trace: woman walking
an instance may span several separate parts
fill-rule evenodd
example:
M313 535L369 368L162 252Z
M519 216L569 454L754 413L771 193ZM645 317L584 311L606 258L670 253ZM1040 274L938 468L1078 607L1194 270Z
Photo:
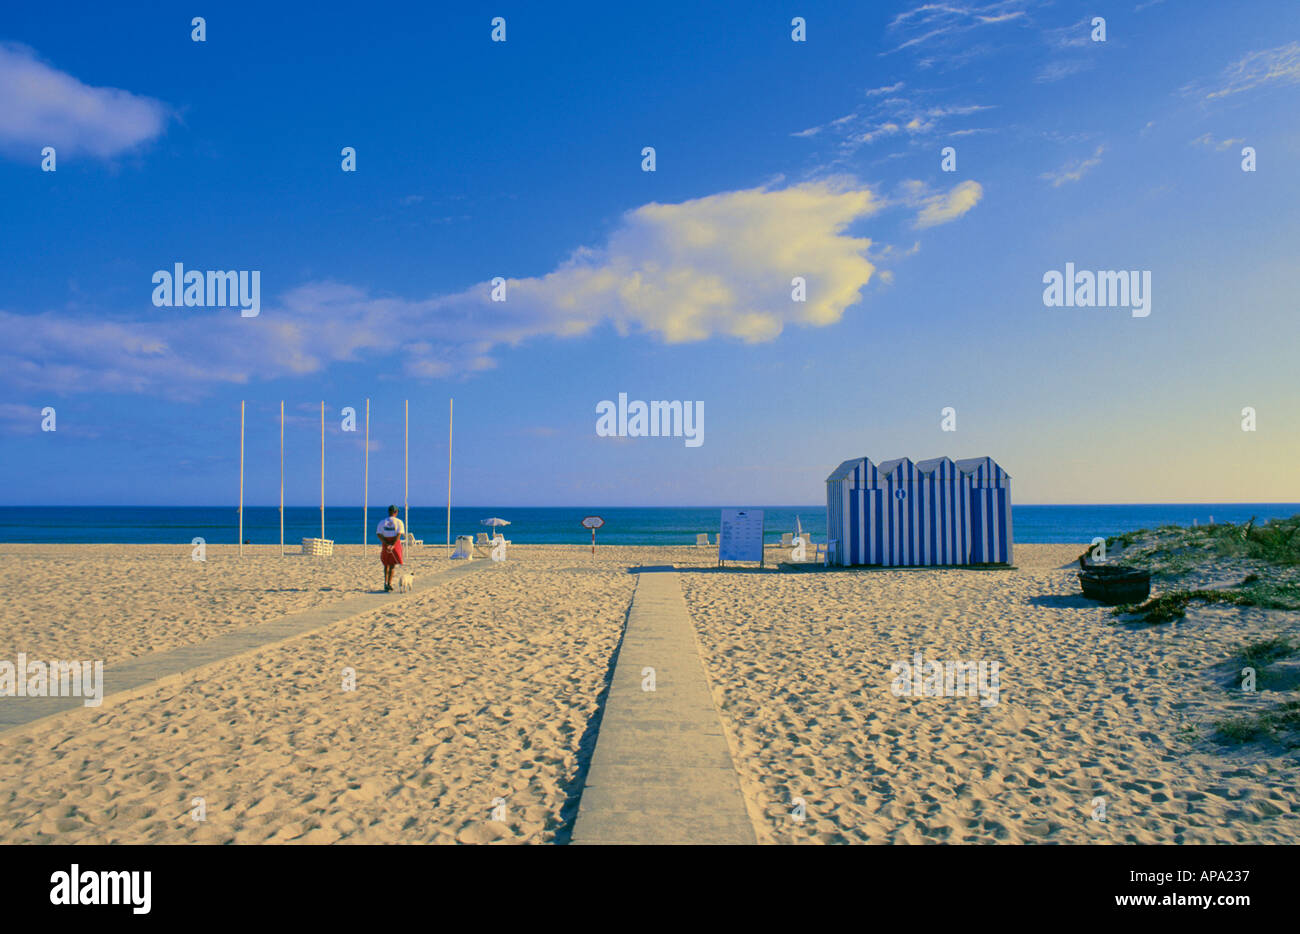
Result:
M396 566L403 564L402 542L405 536L405 526L398 517L398 507L391 504L388 508L388 516L379 523L376 533L381 542L380 558L384 571L384 592L392 591L392 575Z

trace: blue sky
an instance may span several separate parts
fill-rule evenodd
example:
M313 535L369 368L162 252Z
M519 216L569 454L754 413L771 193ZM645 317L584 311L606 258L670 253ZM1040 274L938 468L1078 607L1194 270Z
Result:
M222 504L237 496L239 400L248 400L246 502L276 502L279 400L286 400L288 501L308 505L317 497L318 405L327 403L327 501L360 502L363 441L340 429L340 409L372 402L371 501L401 492L402 400L411 400L412 503L444 502L448 397L456 397L456 502L467 505L683 505L821 502L825 475L846 457L992 456L1012 473L1018 502L1300 501L1300 307L1300 126L1300 8L1293 2L1002 3L941 4L651 4L614 12L598 4L417 5L399 12L323 4L283 9L233 3L207 11L204 43L173 5L85 10L54 4L8 11L0 29L0 174L5 235L0 260L0 500L13 504ZM632 399L703 401L704 445L688 448L680 438L597 438L595 405L623 391ZM1043 275L1068 263L1087 270L1150 270L1151 314L1134 318L1126 308L1045 307ZM154 307L152 275L180 262L189 270L259 270L262 310ZM794 275L807 279L807 302L790 301ZM490 280L507 279L506 302L490 302ZM356 147L357 172L341 171L342 147ZM493 16L506 18L506 42L491 42ZM55 407L57 431L40 431L43 407ZM791 41L792 17L805 18L807 42ZM55 146L57 171L40 170L45 145ZM642 147L656 148L656 171L642 172ZM956 432L940 430L945 406L957 410ZM943 147L956 149L956 172L941 171ZM1245 406L1256 409L1256 431L1240 429ZM1106 41L1093 41L1093 16L1105 17ZM1245 146L1256 151L1256 172L1241 171Z

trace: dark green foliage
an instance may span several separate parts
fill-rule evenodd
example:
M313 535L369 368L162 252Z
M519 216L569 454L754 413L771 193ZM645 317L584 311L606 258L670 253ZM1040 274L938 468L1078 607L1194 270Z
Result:
M1238 656L1240 662L1244 665L1256 668L1261 668L1271 662L1293 654L1299 649L1285 638L1273 638L1252 643L1243 647Z
M1243 524L1224 523L1193 528L1169 527L1124 533L1109 540L1133 549L1123 554L1123 563L1145 568L1172 582L1197 569L1233 558L1263 563L1258 573L1249 573L1238 585L1220 590L1198 589L1176 589L1161 593L1141 605L1128 605L1117 608L1113 615L1138 614L1141 622L1152 624L1166 623L1183 617L1188 604L1195 601L1288 610L1300 610L1300 578L1290 569L1300 565L1300 514L1256 525L1254 518Z
M1290 746L1300 745L1300 701L1289 701L1270 709L1264 710L1249 715L1216 722L1216 740L1225 744L1240 744L1262 739L1273 739Z
M1258 559L1272 564L1289 566L1300 565L1300 514L1286 519L1274 519L1256 527L1253 518L1243 525L1226 524L1210 526L1190 531L1202 533L1215 545L1220 554Z
M1254 584L1220 590L1178 590L1162 593L1140 605L1127 605L1116 608L1111 615L1138 614L1140 621L1152 625L1166 623L1184 617L1187 605L1195 600L1212 604L1223 603L1272 609L1300 609L1300 586L1284 583Z

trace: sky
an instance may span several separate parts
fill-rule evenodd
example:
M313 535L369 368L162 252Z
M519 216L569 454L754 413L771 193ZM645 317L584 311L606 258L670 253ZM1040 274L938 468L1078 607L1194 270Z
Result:
M1293 1L1129 0L1125 2L756 3L434 4L390 6L226 4L208 10L199 42L190 12L165 3L117 6L10 5L0 22L0 503L230 505L238 498L240 403L245 402L245 503L271 505L279 500L280 402L284 400L286 501L309 506L319 497L320 405L325 402L326 502L361 502L366 399L370 404L370 501L398 499L403 481L403 406L409 400L410 503L446 502L449 400L454 398L453 499L457 505L766 505L822 503L826 474L848 457L993 457L1011 474L1017 503L1300 502L1300 6ZM703 438L598 436L597 406L620 397L702 406ZM183 270L257 272L260 308L155 305L156 273ZM1045 276L1071 269L1150 273L1146 309L1048 305Z

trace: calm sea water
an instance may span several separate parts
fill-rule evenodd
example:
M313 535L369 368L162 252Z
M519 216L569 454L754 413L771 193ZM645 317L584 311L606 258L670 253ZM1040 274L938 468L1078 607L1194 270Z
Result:
M187 544L196 536L214 544L238 542L238 515L233 507L0 507L0 542ZM696 533L707 532L714 539L719 526L719 508L510 508L457 507L452 509L452 536L485 531L479 520L496 516L510 521L506 536L516 543L589 543L591 534L579 524L584 515L600 514L607 522L597 533L597 544L661 545L694 544ZM1196 522L1243 522L1255 515L1260 521L1300 513L1300 504L1230 504L1013 506L1014 541L1022 543L1088 543L1093 537L1168 524L1189 526ZM779 542L781 533L792 530L797 516L816 542L827 540L825 506L765 507L766 541ZM327 507L325 534L340 544L361 543L363 533L373 543L373 529L384 513L373 507L365 520L360 507ZM280 540L278 507L245 507L244 538L253 544L275 544ZM292 544L321 533L318 507L286 507L285 541ZM421 507L410 509L411 532L431 543L445 539L445 509Z

